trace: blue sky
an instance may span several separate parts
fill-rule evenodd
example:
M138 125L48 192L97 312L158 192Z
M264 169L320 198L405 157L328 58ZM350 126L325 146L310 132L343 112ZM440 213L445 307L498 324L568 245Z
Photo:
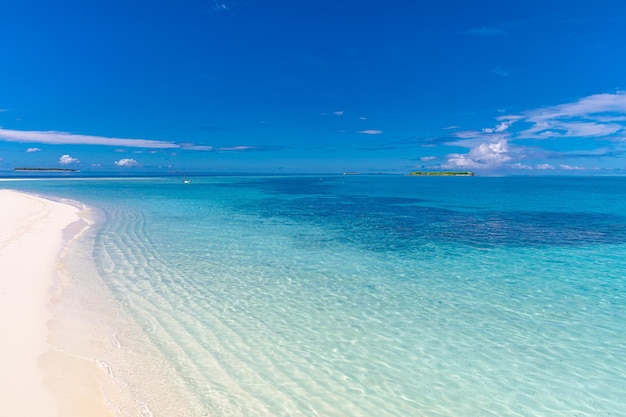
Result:
M65 167L89 171L143 172L147 171L321 173L346 171L400 173L421 169L470 170L484 174L623 173L626 169L626 3L622 0L480 1L391 1L186 0L176 1L110 0L105 2L20 0L0 3L0 172L23 166Z

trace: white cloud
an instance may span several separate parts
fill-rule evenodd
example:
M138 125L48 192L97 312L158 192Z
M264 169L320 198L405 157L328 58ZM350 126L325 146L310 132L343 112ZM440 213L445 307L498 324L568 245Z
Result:
M40 148L32 147L30 148L29 148L25 151L28 153L40 152L41 150Z
M503 121L497 125L493 128L483 128L482 131L484 133L500 133L504 132L511 126L514 121L508 120L507 121ZM469 132L464 132L467 133Z
M129 158L124 158L114 162L115 166L126 167L137 167L142 166L135 159Z
M65 154L60 157L58 161L59 164L66 165L70 164L79 163L80 161L76 158L74 158L67 154Z
M535 167L539 170L554 170L555 168L555 167L549 164L540 164Z
M496 126L495 131L496 132L502 132L507 130L513 122L509 121L504 121L502 122Z
M333 115L340 116L344 114L344 111L336 111L332 113L335 114Z
M558 166L561 170L574 171L582 171L586 170L586 168L578 166L572 166L564 164L562 164Z
M523 164L518 162L519 163L510 164L511 168L521 170L533 170L533 167L528 165Z
M28 143L37 143L71 145L92 145L115 146L122 146L138 148L180 148L178 144L172 142L142 139L113 138L75 134L65 132L49 131L19 131L0 128L0 140L9 142Z
M421 156L420 161L425 162L429 162L437 159L437 157L433 156L425 156L427 157L422 157Z
M367 118L362 116L363 117L359 117L359 120L367 120Z
M441 167L450 169L459 168L489 169L494 169L499 168L512 159L506 139L501 139L490 143L482 143L472 149L466 154L449 154L446 161Z
M367 129L369 130L362 130L357 132L361 134L376 135L381 134L384 132L381 130Z

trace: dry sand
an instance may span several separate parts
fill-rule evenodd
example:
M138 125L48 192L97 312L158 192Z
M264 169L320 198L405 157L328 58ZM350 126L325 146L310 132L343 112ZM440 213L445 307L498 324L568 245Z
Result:
M0 416L19 417L23 416L50 417L73 415L68 409L79 409L86 415L111 415L102 411L102 400L99 396L98 384L93 382L95 370L87 372L89 367L74 368L60 359L50 363L48 357L60 356L49 343L49 322L51 318L50 299L57 277L57 261L65 240L69 240L88 225L79 216L80 208L14 191L0 189ZM80 391L60 386L58 381L68 382L68 386L80 387ZM41 368L46 363L46 372Z

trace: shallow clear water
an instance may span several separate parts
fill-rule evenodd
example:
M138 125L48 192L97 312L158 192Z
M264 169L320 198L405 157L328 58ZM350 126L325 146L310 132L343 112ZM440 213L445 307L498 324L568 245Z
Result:
M155 358L174 375L171 382L187 394L188 408L177 415L214 416L625 416L626 404L626 178L423 178L380 176L299 177L200 177L184 186L178 178L5 182L3 186L78 200L101 208L106 216L95 243L94 254L98 271L119 305L140 326Z

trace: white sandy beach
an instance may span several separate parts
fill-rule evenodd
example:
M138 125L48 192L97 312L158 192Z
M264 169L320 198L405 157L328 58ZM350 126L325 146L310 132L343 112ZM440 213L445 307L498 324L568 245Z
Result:
M167 373L158 354L149 344L137 326L120 312L90 259L93 231L89 226L94 222L92 209L86 209L11 190L0 189L0 417L75 417L164 416L175 415L188 404L177 388L171 388L172 373Z
M51 385L49 375L42 368L42 358L52 350L49 343L50 299L57 275L56 265L64 241L84 228L86 224L78 215L80 208L22 193L8 190L0 190L0 334L2 338L0 345L0 415L13 417L28 416L42 417L63 415L63 401L59 393L65 391ZM82 380L73 382L82 384Z

